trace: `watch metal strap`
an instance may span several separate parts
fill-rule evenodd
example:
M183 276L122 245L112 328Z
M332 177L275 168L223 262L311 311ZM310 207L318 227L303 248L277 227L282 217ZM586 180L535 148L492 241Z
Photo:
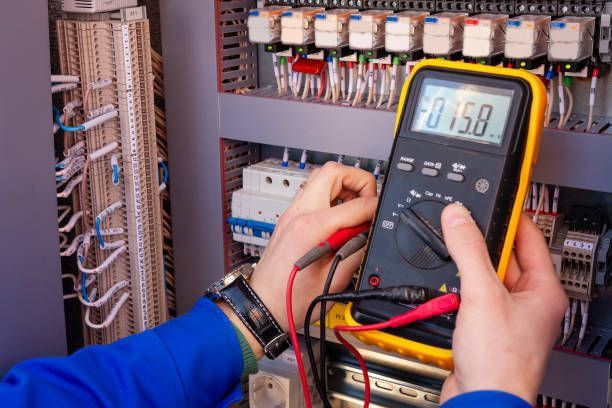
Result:
M287 333L283 332L279 325L271 314L251 288L243 276L240 276L223 289L219 291L220 296L222 297L251 332L262 346L265 355L271 359L275 358L290 346Z

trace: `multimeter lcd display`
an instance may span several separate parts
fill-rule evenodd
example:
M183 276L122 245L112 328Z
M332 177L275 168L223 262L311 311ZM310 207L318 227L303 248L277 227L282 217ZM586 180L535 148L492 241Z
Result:
M501 145L511 107L514 91L510 89L496 88L469 83L432 78L425 78L422 84L418 105L412 123L411 130L426 133L496 145Z

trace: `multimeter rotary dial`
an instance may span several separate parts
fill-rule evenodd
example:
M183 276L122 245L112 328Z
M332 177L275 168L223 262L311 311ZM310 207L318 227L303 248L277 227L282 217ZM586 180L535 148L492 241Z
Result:
M431 200L419 201L399 214L400 221L396 230L396 241L398 250L402 256L408 263L417 268L429 270L439 268L443 266L451 260L450 256L446 248L442 235L440 217L445 205L440 202Z

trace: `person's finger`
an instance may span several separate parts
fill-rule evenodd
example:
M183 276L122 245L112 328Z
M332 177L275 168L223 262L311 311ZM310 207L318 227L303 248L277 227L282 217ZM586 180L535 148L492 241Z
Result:
M376 183L372 174L363 170L352 167L346 166L333 162L327 162L321 169L319 173L308 182L304 189L304 193L300 197L299 201L303 201L308 203L312 203L313 209L323 208L328 205L333 200L345 189L350 190L364 197L376 197Z
M441 217L444 239L448 250L460 271L461 291L463 295L477 295L488 292L494 286L500 284L494 271L482 233L465 207L453 203L445 208Z
M320 168L316 168L311 171L311 172L309 176L306 181L301 184L298 191L294 197L293 200L295 201L299 199L302 196L307 185L312 179L318 175L321 170Z
M338 195L336 199L331 202L333 203L338 201L336 200L341 200L342 202L346 202L358 197L357 193L353 191L347 189L343 189Z
M507 268L505 277L504 282L505 287L511 292L513 291L515 287L521 276L521 271L515 252L513 251L510 256L509 262Z
M304 216L306 224L316 228L322 239L327 237L341 229L356 226L372 220L377 206L377 197L359 197L352 200L324 210L309 214Z
M520 286L520 291L531 290L538 290L543 287L548 287L554 282L558 283L558 279L555 274L548 248L542 233L532 221L527 216L523 215L520 220L515 241L517 260L520 266L522 273L521 280L516 284Z

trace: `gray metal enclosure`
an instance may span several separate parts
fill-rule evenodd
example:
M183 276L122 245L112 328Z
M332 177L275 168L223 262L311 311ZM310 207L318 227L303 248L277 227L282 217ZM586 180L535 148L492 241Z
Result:
M40 0L3 2L0 17L0 147L0 269L0 325L0 377L13 364L26 358L66 354L65 324L60 271L56 192L55 187L53 141L51 134L51 96L47 2Z

